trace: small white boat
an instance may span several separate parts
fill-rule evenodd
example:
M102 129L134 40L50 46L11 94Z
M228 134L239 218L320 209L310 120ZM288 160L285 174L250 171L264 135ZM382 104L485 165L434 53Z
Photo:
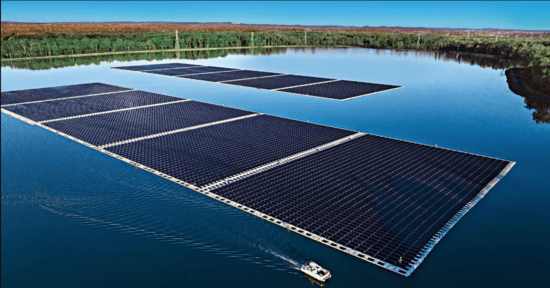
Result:
M310 261L300 267L300 271L306 275L322 283L326 282L327 281L331 278L331 274L328 270L323 268L318 264L312 261Z

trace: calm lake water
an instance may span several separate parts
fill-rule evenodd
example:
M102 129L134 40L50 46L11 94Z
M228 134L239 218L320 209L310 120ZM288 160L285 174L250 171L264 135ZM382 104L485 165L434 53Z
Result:
M487 68L437 57L427 53L399 53L388 50L358 49L317 49L272 55L237 55L203 60L167 59L151 63L179 62L399 85L403 88L343 102L199 81L109 69L114 66L146 64L146 60L127 62L102 62L98 64L35 71L5 67L1 69L1 91L101 82L323 124L515 161L516 165L441 241L411 277L406 278L350 256L228 206L72 141L1 114L1 285L7 287L309 287L311 283L295 270L286 258L302 263L312 259L332 271L333 279L326 287L546 287L550 256L550 123L536 123L523 98L510 91L503 69Z

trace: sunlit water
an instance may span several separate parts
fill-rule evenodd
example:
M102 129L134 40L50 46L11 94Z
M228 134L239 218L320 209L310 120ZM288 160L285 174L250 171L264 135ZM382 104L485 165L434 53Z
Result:
M253 56L236 55L206 60L162 60L153 63L179 62L399 85L404 88L341 102L324 99L155 75L109 69L114 66L144 64L148 61L118 62L35 71L3 67L1 71L2 91L99 82L171 95L412 141L515 161L517 166L448 233L411 277L406 278L357 259L240 211L67 139L1 114L1 284L5 287L306 287L311 285L290 262L303 263L311 259L332 271L333 278L328 287L545 287L550 247L548 240L550 236L550 124L538 124L532 120L532 111L525 108L524 99L509 90L503 71L450 61L442 61L428 55L408 54L367 49L316 49L316 53L290 50L283 55Z

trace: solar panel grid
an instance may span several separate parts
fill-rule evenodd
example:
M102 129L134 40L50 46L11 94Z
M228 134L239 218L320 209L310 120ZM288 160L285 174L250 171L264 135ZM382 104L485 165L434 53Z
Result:
M401 86L378 84L343 80L333 82L290 88L282 89L278 91L284 92L305 95L328 98L341 100L365 95L398 88Z
M178 63L166 63L164 64L154 64L135 66L128 66L114 67L112 68L118 69L134 71L144 71L162 69L178 68L179 67L183 68L188 67L199 66L203 66L201 65L192 64Z
M121 156L140 163L191 184L201 186L272 161L351 135L352 131L311 124L272 116L261 115L254 117L198 129L107 148L106 149Z
M198 80L214 82L225 81L239 79L244 79L258 77L269 76L274 75L278 75L277 73L261 72L257 71L243 70L238 71L234 71L226 73L218 73L204 74L184 76L180 77L182 78Z
M440 228L506 166L508 162L384 138L368 139L377 136L364 136L359 138L215 190L215 193L338 243L367 254L402 268L407 268L423 247ZM452 188L463 182L458 192L465 195L453 199ZM461 167L459 171L440 169L445 163ZM469 180L463 176L471 173L479 178ZM472 161L483 162L485 165L473 165ZM384 159L388 161L381 165L376 163ZM403 257L403 264L399 263L399 257ZM438 217L435 225L431 220ZM484 170L491 173L476 173ZM278 183L275 188L271 183Z
M80 115L108 111L125 108L135 107L181 100L183 99L170 96L154 93L134 90L134 91L123 92L93 96L79 98L36 103L12 106L2 107L5 109L34 121L41 121Z
M392 235L392 237L385 237L389 231L385 231L381 228L377 228L374 232L366 241L370 238L378 233L382 235L370 246L375 246L379 243L381 243L379 249L381 250L377 252L372 256L378 257L381 253L386 254L390 252L388 249L384 250L386 246L387 246L393 241L394 241L397 235ZM428 204L432 207L440 202L442 198L435 198L436 195L432 195L420 205L425 206ZM403 221L410 217L415 216L415 220L422 216L429 216L425 215L416 213L415 212L418 207L412 212L405 216L406 217L402 219L395 225L399 225ZM405 239L409 238L412 234L413 236L415 231L419 231L417 226L412 232L407 235ZM430 213L429 217L425 217L424 222L428 220L432 216L436 213L435 212L431 214ZM423 235L427 235L425 229L422 229L419 236ZM444 205L437 205L439 206L438 210L446 206ZM411 223L402 228L406 229ZM418 243L418 236L416 241ZM396 215L392 217L400 216ZM438 230L441 227L437 227ZM403 233L403 230L399 231ZM397 256L393 257L397 259ZM392 251L395 250L396 246ZM431 237L432 233L429 237ZM451 214L454 215L454 213Z
M251 114L251 112L193 101L187 101L158 106L150 107L99 115L67 120L46 123L47 126L97 146L160 133L184 128L241 116Z
M235 69L216 67L201 66L199 67L195 67L176 69L160 70L146 71L142 71L144 72L154 74L170 76L175 76L191 74L209 73L214 72L219 72L235 70Z
M88 83L90 84L85 84L53 87L13 91L1 92L1 105L9 105L28 102L46 100L69 97L95 94L128 90L130 89L126 88L100 83Z
M270 90L299 85L311 84L313 83L334 80L332 79L305 76L291 75L284 75L275 77L265 78L247 80L235 81L228 82L227 84L257 88Z
M388 85L362 82L294 75L281 75L281 76L253 79L248 79L262 76L249 77L243 73L243 74L221 73L215 73L218 72L236 70L231 68L227 68L207 66L196 67L188 66L192 69L175 69L147 71L152 69L145 66L130 66L121 68L124 69L138 71L189 79L199 80L211 82L222 82L228 84L268 90L274 90L287 93L311 96L339 100L343 100L389 90L400 88L400 86ZM255 74L268 76L275 75L276 73L263 72L246 70L246 73L252 75ZM194 74L209 73L204 75L196 75ZM245 72L244 71L233 71L235 72Z

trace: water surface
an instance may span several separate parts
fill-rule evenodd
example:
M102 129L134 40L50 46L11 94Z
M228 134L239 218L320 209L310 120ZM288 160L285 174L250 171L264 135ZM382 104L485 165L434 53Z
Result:
M435 54L366 49L330 49L298 50L290 49L283 53L268 55L246 55L232 54L210 59L182 59L119 61L44 70L31 70L1 67L2 91L99 82L175 96L406 140L515 161L516 165L443 239L411 277L405 278L264 221L72 141L1 114L1 261L2 269L1 284L5 287L211 287L215 286L310 287L310 283L297 272L287 259L302 263L312 259L332 271L333 279L326 287L472 287L543 287L547 282L545 274L550 252L547 240L550 236L549 196L550 124L533 121L533 111L526 108L525 99L510 91L504 71L508 64L488 60L474 65L455 57L440 57ZM108 67L171 62L188 63L397 85L404 88L339 102L326 99L111 69Z

